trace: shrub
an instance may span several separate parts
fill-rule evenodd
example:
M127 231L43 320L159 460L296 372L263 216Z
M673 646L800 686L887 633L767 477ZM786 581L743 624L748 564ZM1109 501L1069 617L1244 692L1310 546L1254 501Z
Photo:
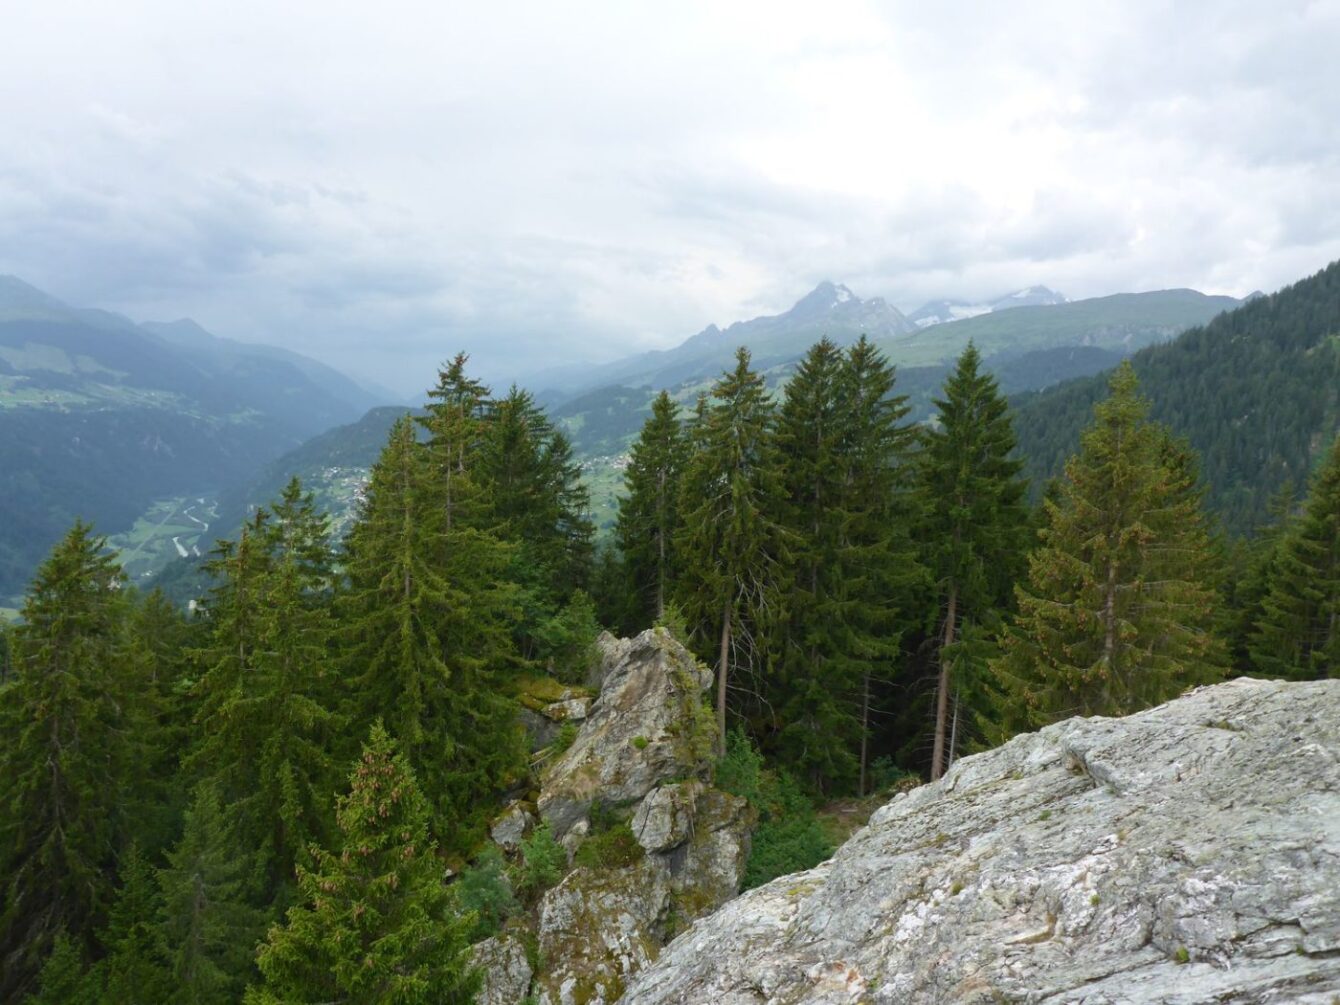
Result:
M716 763L715 784L717 788L745 799L757 809L762 801L763 758L743 731L737 727L728 733L725 755Z
M757 813L759 822L754 834L742 887L748 890L781 875L810 868L832 855L832 848L823 832L812 803L790 775L765 769L763 758L742 730L736 729L728 736L726 753L717 763L715 777L717 787L747 800Z
M573 721L564 721L561 726L551 746L551 750L555 756L562 754L574 743L578 733L578 728Z
M472 943L485 939L499 931L505 921L520 910L506 872L506 866L501 850L490 845L482 852L471 866L464 870L453 886L459 908L464 912L474 912L475 923L468 937Z
M812 803L789 774L784 773L770 777L763 778L763 803L759 806L760 822L754 834L751 851L742 885L743 889L753 888L782 875L811 868L831 856L833 850L822 830Z
M566 852L553 837L551 829L546 822L534 829L530 837L523 840L521 846L522 861L515 883L517 890L527 899L533 901L562 878L567 864Z
M574 857L574 865L603 869L623 868L634 864L645 856L645 852L636 839L628 823L621 823L589 836L579 847Z

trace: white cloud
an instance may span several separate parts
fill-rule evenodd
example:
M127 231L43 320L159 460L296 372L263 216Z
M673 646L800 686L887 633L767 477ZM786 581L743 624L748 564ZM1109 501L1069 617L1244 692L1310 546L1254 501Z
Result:
M8 9L0 47L0 266L65 297L151 318L190 314L222 334L282 343L405 388L424 383L437 360L464 345L496 379L550 362L609 356L675 342L703 326L786 307L821 277L909 306L938 295L986 296L1040 282L1077 296L1175 285L1237 293L1280 286L1340 255L1340 3L1152 3L830 3L634 4L212 3L53 1Z

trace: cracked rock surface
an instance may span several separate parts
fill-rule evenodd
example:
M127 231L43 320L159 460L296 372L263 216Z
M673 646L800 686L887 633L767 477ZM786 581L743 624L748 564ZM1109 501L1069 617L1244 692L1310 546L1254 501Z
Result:
M1071 719L956 763L943 780L895 797L826 864L780 879L733 900L680 936L630 983L621 1001L635 1005L792 1005L796 1003L1111 1003L1340 1003L1340 681L1291 683L1242 679L1192 692L1161 707L1122 719Z

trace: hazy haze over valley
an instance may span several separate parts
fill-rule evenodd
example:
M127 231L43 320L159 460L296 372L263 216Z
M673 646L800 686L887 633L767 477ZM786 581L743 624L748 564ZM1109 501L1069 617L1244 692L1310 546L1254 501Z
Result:
M767 5L565 8L535 3L488 10L391 2L359 10L246 2L210 9L131 0L114 6L66 2L12 8L0 44L0 267L71 303L102 306L141 320L190 316L218 335L285 346L416 397L451 350L469 349L482 376L500 383L558 365L671 347L705 326L781 312L826 277L910 314L931 300L981 304L1019 288L1042 284L1073 299L1179 286L1239 297L1280 286L1340 256L1339 68L1331 57L1340 22L1336 3L1251 5L1035 4L1026 11L903 4Z

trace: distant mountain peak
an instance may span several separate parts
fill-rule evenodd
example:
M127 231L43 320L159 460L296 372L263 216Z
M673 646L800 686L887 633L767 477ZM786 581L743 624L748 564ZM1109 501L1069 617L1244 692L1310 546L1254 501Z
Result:
M926 303L907 316L917 329L1023 306L1052 306L1070 302L1066 296L1044 285L1032 285L986 301L937 300Z
M851 303L859 304L863 302L844 284L836 284L828 280L823 280L814 289L799 300L786 312L786 316L797 317L814 317L830 311L841 305Z

